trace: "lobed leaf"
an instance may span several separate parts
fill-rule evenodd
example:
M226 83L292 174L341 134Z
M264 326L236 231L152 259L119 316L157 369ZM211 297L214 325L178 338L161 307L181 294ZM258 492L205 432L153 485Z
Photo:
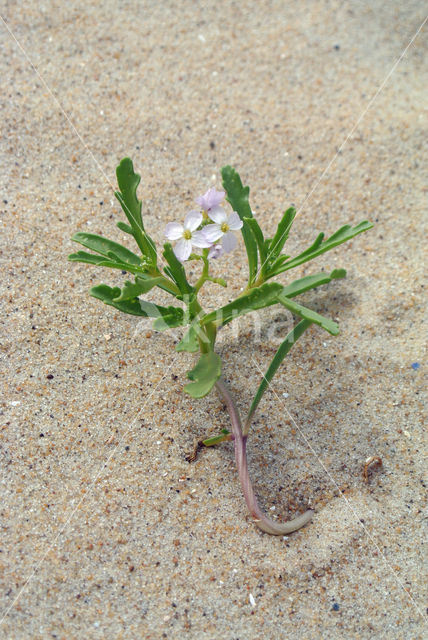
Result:
M269 277L273 276L295 267L314 258L347 241L359 234L372 228L373 224L367 221L363 221L355 226L345 225L324 241L324 234L320 233L317 237L312 245L296 257L286 262L282 265L269 272Z
M118 302L135 298L150 291L154 287L159 285L163 283L164 279L163 277L143 278L136 276L134 283L126 280L122 290L119 297L115 299Z
M148 317L148 314L141 308L139 300L129 300L121 302L117 302L115 299L120 296L121 291L119 287L112 288L105 284L101 284L91 288L90 295L102 301L106 304L115 308L125 313L144 317Z
M118 228L126 233L131 235L134 236L133 230L131 226L121 221L120 221L116 223L116 225Z
M278 302L277 297L279 293L283 290L283 285L276 283L266 283L258 287L251 289L249 293L245 294L228 304L204 316L201 320L201 324L204 325L210 322L214 322L217 327L222 326L234 319L240 316L255 310L269 306Z
M103 256L88 253L83 251L79 251L79 252L71 254L67 257L69 261L78 262L104 267L119 269L123 271L128 271L132 273L139 273L141 270L141 268L134 266L121 262L116 262L103 257Z
M119 287L112 288L105 284L101 284L94 287L90 290L90 295L123 312L133 315L156 318L155 324L159 320L157 328L159 330L165 329L171 326L178 326L182 324L184 320L184 313L183 309L171 306L167 307L163 307L147 301L141 300L137 298L120 301L116 299L120 297L121 291Z
M252 284L257 274L257 265L258 261L257 250L257 244L249 225L245 218L253 218L253 216L248 198L249 194L249 186L243 186L240 176L237 171L229 165L222 168L221 172L223 186L226 192L228 201L232 207L238 214L243 222L243 226L241 230L247 252L249 267L249 284Z
M188 283L183 265L178 259L175 254L170 243L166 243L164 246L164 250L163 255L168 263L168 267L165 267L165 271L169 277L171 277L179 289L182 296L189 296L194 293L195 289Z
M82 232L77 232L72 236L71 240L78 243L107 258L111 261L119 262L125 264L141 267L141 259L131 251L122 245L113 241L98 235Z
M285 212L270 243L269 250L268 259L274 258L278 257L289 235L290 230L297 212L294 207L290 207Z
M283 306L296 315L313 323L318 325L333 335L337 335L339 332L339 328L336 322L322 316L316 312L301 305L293 301L280 292L277 297L278 300Z
M221 374L221 359L215 352L210 351L207 353L203 353L200 357L195 367L187 373L188 378L193 381L184 387L185 391L195 398L201 398L209 393Z
M244 220L249 227L253 235L257 245L259 251L260 257L260 261L263 266L267 254L266 249L266 243L264 238L263 233L256 219L254 217L250 218L244 218Z
M337 279L346 277L346 269L335 269L330 274L322 272L304 277L296 280L283 288L282 294L289 298L294 297L306 291L327 283L334 279Z
M144 232L144 227L141 213L142 203L137 196L137 189L142 177L134 172L133 163L131 159L126 157L122 159L116 169L117 180L120 191L115 194L121 205L125 214L130 222L132 228L137 227Z
M199 351L199 344L198 337L200 330L200 325L195 323L195 324L190 326L183 337L180 341L175 347L176 352L184 352L182 351L191 352L195 352Z
M153 241L145 232L141 213L142 205L141 201L137 198L137 188L141 179L140 175L134 172L133 164L131 158L123 158L117 167L116 172L119 189L115 194L131 226L132 233L143 255L150 259L152 264L156 266L157 260L157 254L156 247ZM129 229L119 227L123 230L129 233Z

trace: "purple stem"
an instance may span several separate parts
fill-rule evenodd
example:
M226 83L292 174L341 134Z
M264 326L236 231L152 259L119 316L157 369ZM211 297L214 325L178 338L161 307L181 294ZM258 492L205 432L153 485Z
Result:
M247 435L243 435L240 417L235 403L222 378L216 382L216 387L227 407L231 419L233 436L235 449L235 457L242 489L245 500L249 510L259 528L265 532L274 535L284 535L297 530L302 527L310 521L313 514L313 510L308 510L304 514L284 523L278 523L272 520L265 515L260 508L253 490L248 470L246 449Z

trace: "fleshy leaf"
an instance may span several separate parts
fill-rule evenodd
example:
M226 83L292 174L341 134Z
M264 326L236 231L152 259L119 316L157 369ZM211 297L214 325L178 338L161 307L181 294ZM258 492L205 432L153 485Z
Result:
M112 288L105 284L100 284L90 289L90 295L102 301L106 304L112 306L122 312L143 317L148 317L148 315L141 307L138 299L130 300L118 302L114 299L120 296L121 291L119 287Z
M137 188L141 179L140 175L134 172L133 164L131 158L123 158L117 168L116 172L119 189L115 194L131 226L133 235L142 253L150 260L154 266L157 262L157 254L155 245L153 241L145 232L141 213L142 205L141 201L137 198Z
M120 302L116 299L120 296L121 292L119 287L112 288L105 284L101 284L94 287L90 291L90 295L119 310L128 314L159 319L167 318L164 328L170 327L171 318L175 318L176 326L183 323L184 317L183 309L170 306L168 307L163 307L150 302L135 298L131 300L125 300Z
M178 259L175 254L170 243L166 243L164 246L164 250L163 255L168 263L168 267L165 267L165 271L172 279L176 284L182 296L189 296L194 293L194 288L188 283L183 265Z
M269 254L268 259L278 257L285 243L288 238L290 230L296 215L296 211L294 207L289 207L285 212L281 220L278 225L277 229L274 236L271 241L269 247Z
M181 308L175 307L169 306L171 307L162 308L162 315L155 319L153 324L153 328L158 331L163 331L170 328L173 328L184 325L184 313Z
M283 306L296 315L313 323L318 325L333 335L337 335L339 332L338 324L328 318L322 316L316 312L301 305L291 300L291 299L280 293L277 297L278 300Z
M119 297L114 301L119 302L135 298L150 291L154 287L160 284L164 281L164 277L146 278L141 278L137 275L134 283L126 281Z
M334 279L337 279L346 277L346 269L335 269L330 274L322 272L301 278L284 287L282 293L289 298L294 297L306 291L327 283Z
M232 167L228 165L221 169L223 186L227 194L227 199L234 211L236 211L243 222L243 226L241 230L246 248L249 266L249 284L253 283L257 273L257 264L258 260L257 253L257 244L245 218L252 218L253 216L248 198L249 194L249 186L243 186L240 176L237 171Z
M295 267L314 258L335 247L351 239L357 235L372 228L373 224L367 221L363 221L355 226L345 225L342 227L326 240L324 240L324 234L320 233L310 247L294 258L286 262L282 265L270 271L269 277L273 276Z
M188 378L193 381L184 387L185 391L195 398L199 398L203 397L209 393L221 374L221 359L215 352L211 351L201 355L195 367L187 373Z
M180 341L175 347L175 350L178 352L186 351L187 352L195 352L199 351L198 332L198 327L200 329L199 324L195 324L190 326L183 337Z
M133 237L133 231L131 226L121 221L120 221L116 223L116 226L121 230L128 234L132 235Z
M205 325L209 322L215 322L216 326L222 326L234 319L249 312L278 303L277 296L283 290L283 286L278 283L266 283L258 287L251 289L250 292L239 297L230 303L204 316L201 320L201 324Z
M76 253L71 254L68 256L68 260L74 262L80 262L94 265L103 267L107 267L117 269L124 271L128 271L132 273L136 273L141 272L141 268L134 266L128 264L130 263L126 263L109 260L100 255L91 254L83 251L79 251Z
M244 218L244 220L249 227L253 235L258 247L260 256L260 262L262 266L266 258L266 246L262 230L261 229L256 218L252 217L253 218Z
M107 258L112 261L120 262L136 266L141 266L141 259L135 254L124 246L120 244L98 235L82 232L77 232L72 236L71 240L78 243Z
M312 321L304 319L299 322L289 333L285 339L280 345L267 370L263 378L252 402L246 422L249 427L253 415L265 391L285 357L307 328L311 327Z

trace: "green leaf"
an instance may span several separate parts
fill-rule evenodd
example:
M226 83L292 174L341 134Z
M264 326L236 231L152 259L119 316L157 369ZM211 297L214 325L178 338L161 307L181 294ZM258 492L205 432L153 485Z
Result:
M90 295L123 312L133 315L156 318L159 322L158 330L169 328L171 326L178 326L183 323L184 317L184 313L183 309L170 306L168 307L163 307L150 302L135 298L131 300L118 301L121 291L119 287L112 288L105 284L101 284L94 287L90 290Z
M155 320L153 325L156 330L161 331L170 328L181 326L186 323L185 315L182 308L172 306L164 307L145 300L139 300L141 309L147 314L147 316L155 318Z
M198 336L201 329L199 323L197 324L191 325L179 343L175 347L176 352L184 352L182 351L191 352L195 352L199 351L199 345Z
M175 254L170 243L166 243L164 246L164 250L163 255L169 266L165 267L165 271L172 279L176 284L182 296L189 296L195 292L194 288L188 283L183 265L178 259Z
M296 296L306 291L327 283L334 279L337 279L346 277L346 269L335 269L330 274L322 272L304 277L297 280L284 287L282 292L286 297L291 298Z
M273 276L290 269L310 260L351 239L357 235L368 230L373 227L373 224L367 221L363 221L355 226L345 225L324 241L324 234L320 233L314 242L310 247L300 254L269 273L269 277Z
M142 269L137 267L132 266L127 263L119 262L115 262L107 259L102 256L98 255L91 254L83 251L79 251L79 252L68 255L68 260L74 262L80 262L88 264L104 267L119 269L123 271L128 271L132 273L139 273Z
M310 327L312 323L310 320L304 319L299 322L289 333L285 339L280 345L267 370L261 382L252 402L247 418L246 423L249 426L253 415L265 391L285 357L291 349L292 347L302 335L306 329Z
M72 236L71 240L80 244L105 257L114 262L141 267L141 259L131 251L122 245L98 235L82 232L77 232Z
M269 253L268 258L277 258L279 255L285 243L288 238L290 230L296 215L296 211L294 207L289 207L285 212L281 220L278 225L277 229L274 236L271 241L269 247Z
M129 300L121 302L118 302L114 299L120 296L121 291L119 287L112 288L105 284L100 284L90 289L90 295L102 301L106 304L115 308L125 313L139 316L148 317L147 313L141 309L140 303L138 299L134 300Z
M244 218L244 220L247 224L252 232L257 244L259 250L260 256L260 261L262 266L266 258L266 246L264 238L263 233L259 225L257 220L253 217L251 218Z
M119 302L135 298L150 291L153 287L157 286L162 283L163 283L164 279L163 277L148 278L141 278L138 276L136 276L135 283L129 282L131 281L126 281L119 297L115 301Z
M120 221L116 223L116 225L118 228L126 233L131 235L134 236L134 234L131 226L121 221Z
M230 303L204 316L201 320L201 324L205 325L210 322L214 322L217 327L221 326L240 316L255 310L269 306L278 302L277 297L279 293L283 291L283 285L276 283L266 283L258 287L251 289L249 293L241 296Z
M142 205L141 201L137 198L137 188L141 179L140 175L134 172L133 164L131 158L123 158L116 170L117 179L120 191L114 192L124 212L127 217L132 229L132 233L143 255L150 259L150 262L155 266L157 262L157 254L155 245L153 241L145 232L141 213Z
M169 308L175 310L168 314L163 315L154 320L153 328L158 331L163 331L170 328L175 328L183 325L183 316L182 309L178 308L171 307Z
M141 214L142 204L138 199L137 194L137 188L142 177L134 172L133 164L131 159L126 157L122 159L116 169L116 173L118 184L120 191L115 194L121 204L125 214L130 222L132 228L137 227L144 232L144 227Z
M258 260L257 253L257 244L248 223L244 219L253 217L248 198L249 194L249 186L243 187L241 179L237 171L230 166L224 166L221 171L223 186L227 194L227 200L238 214L243 222L243 226L241 230L246 248L249 266L249 284L252 285L257 274L257 264Z
M221 359L215 352L211 351L201 355L195 367L187 373L188 378L193 381L184 387L185 391L195 398L199 398L203 397L209 393L221 374Z
M283 306L296 315L313 323L318 325L333 335L337 335L339 332L339 327L335 322L322 316L316 312L301 305L293 301L280 292L277 297L278 300Z

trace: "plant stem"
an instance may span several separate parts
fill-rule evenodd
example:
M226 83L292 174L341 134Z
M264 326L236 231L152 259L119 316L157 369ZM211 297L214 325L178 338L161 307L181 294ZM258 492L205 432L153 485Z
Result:
M248 470L246 449L247 435L243 435L240 416L234 400L221 377L216 383L217 389L227 408L230 416L232 427L232 432L234 437L235 457L242 489L245 500L249 510L254 519L257 526L265 532L274 535L285 535L301 528L311 520L314 511L309 510L294 519L284 523L278 523L272 520L265 515L260 508L253 490Z

